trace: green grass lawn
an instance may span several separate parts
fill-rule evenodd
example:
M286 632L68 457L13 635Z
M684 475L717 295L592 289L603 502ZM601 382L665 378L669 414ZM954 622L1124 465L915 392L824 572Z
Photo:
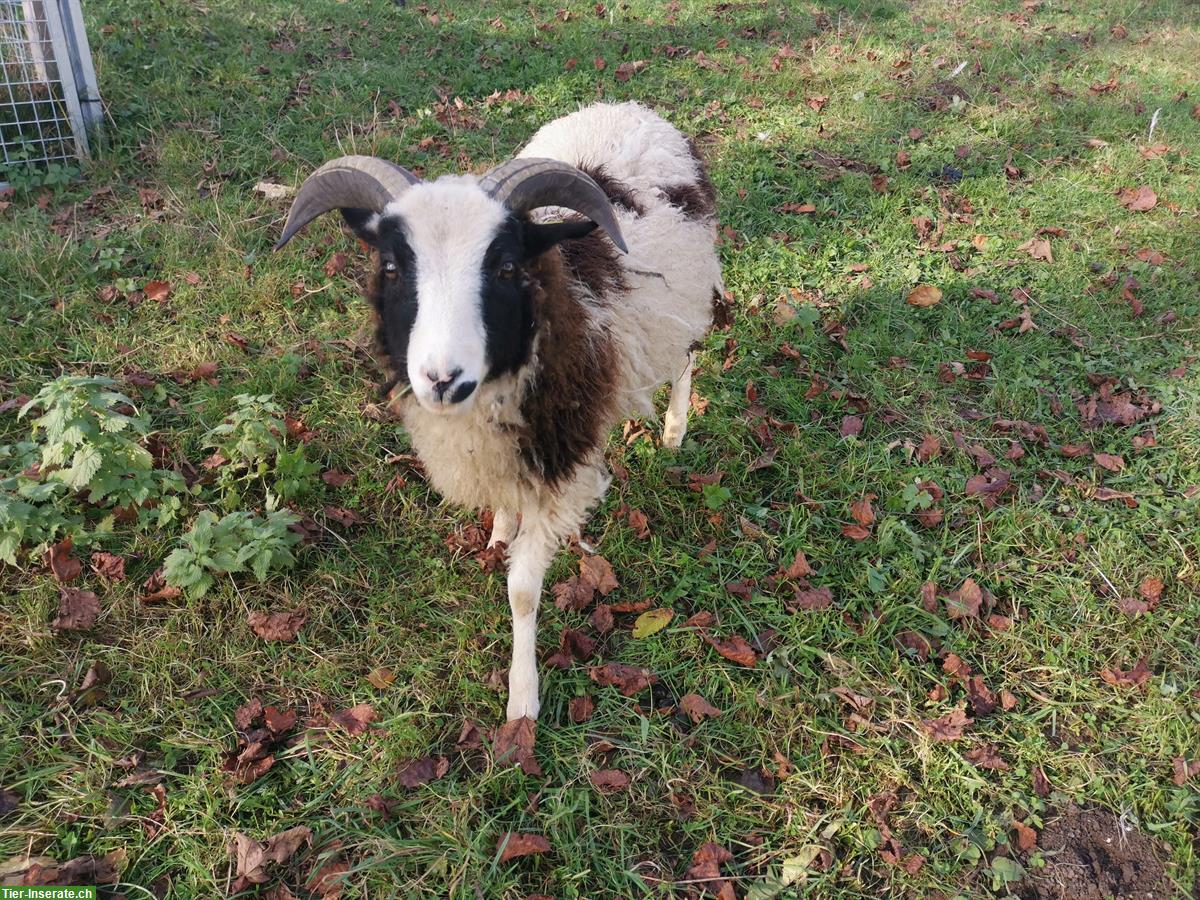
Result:
M322 534L284 575L222 582L203 599L142 603L143 584L177 543L181 527L93 536L89 547L126 556L129 579L110 583L87 570L75 583L100 595L101 615L89 631L52 631L60 590L38 557L0 568L0 790L0 858L114 856L126 897L211 898L232 892L235 833L258 839L307 825L312 839L265 875L275 897L322 895L312 873L340 859L343 897L678 897L701 890L693 858L709 841L730 852L719 868L739 897L1003 896L1048 862L1042 851L1019 852L1014 820L1038 830L1071 804L1106 808L1154 840L1178 897L1200 881L1200 776L1175 778L1200 752L1200 5L1182 0L779 2L442 3L93 0L84 6L109 122L81 181L57 192L31 185L0 204L0 401L31 393L61 372L112 376L151 419L170 460L200 465L204 433L232 411L237 393L269 394L313 432L308 457L354 477L301 498ZM503 721L510 624L502 577L445 541L478 518L443 504L406 461L403 429L371 413L379 374L361 350L363 254L330 216L272 255L287 203L253 191L260 180L294 185L329 156L376 153L429 174L486 168L512 154L541 123L599 98L651 103L704 147L719 195L724 269L735 320L700 352L690 435L679 452L657 447L658 424L612 436L608 460L626 469L585 531L621 585L605 601L674 609L666 629L635 639L629 612L605 635L545 595L539 641L548 656L566 627L598 637L594 658L543 672L537 777L492 761L487 734ZM239 741L234 711L255 697L301 718L263 777L239 785L220 766ZM637 699L593 682L588 667L613 661L652 669L660 683ZM247 624L252 610L306 610L296 641L264 642ZM714 636L749 640L761 657L752 669L722 658L685 620L709 611ZM800 550L833 600L822 607L777 574ZM497 844L507 831L544 836L550 851L501 862ZM88 669L100 661L113 676L97 703L72 700ZM360 703L377 716L364 735L322 723ZM446 774L413 788L408 761L446 756ZM721 710L697 724L673 707L692 692ZM11 407L0 415L0 444L21 440L29 427ZM1145 613L1129 603L1153 577L1166 587ZM630 784L603 794L589 776L616 768ZM1129 210L1118 192L1147 186L1157 203ZM596 706L590 721L574 724L569 701L587 694ZM188 499L183 525L215 501L208 487ZM918 284L943 291L936 306L905 303ZM323 507L351 508L363 523L345 529ZM459 748L465 721L477 723L483 746ZM170 282L165 301L140 296L149 281ZM688 476L718 473L720 485L692 491ZM1113 686L1144 657L1150 676ZM209 362L215 383L180 376ZM628 509L646 514L648 537L630 525ZM551 581L578 570L564 551ZM955 709L974 720L948 740ZM382 667L396 677L381 689L367 675Z

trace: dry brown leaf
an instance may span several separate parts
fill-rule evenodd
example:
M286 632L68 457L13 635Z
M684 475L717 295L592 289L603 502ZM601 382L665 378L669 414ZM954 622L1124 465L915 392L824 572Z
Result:
M947 713L935 719L925 719L921 721L922 726L932 739L936 741L951 741L960 738L965 730L975 721L967 716L964 709L959 706Z
M594 712L595 706L593 698L589 695L572 698L569 703L569 714L571 721L577 724L582 724L590 720Z
M368 731L372 722L376 719L377 715L370 704L363 703L335 713L331 717L331 721L345 730L352 735L358 735Z
M231 850L235 856L235 869L236 877L231 887L231 893L238 893L255 884L263 884L272 879L271 865L284 865L300 847L311 840L311 829L305 826L298 826L275 835L264 841L259 841L238 832Z
M754 667L758 660L758 655L751 646L744 638L737 636L727 639L715 638L703 632L702 637L721 656L740 665L747 667Z
M398 782L404 787L411 789L416 789L432 781L442 778L449 771L449 761L447 757L425 757L408 762L400 770L397 777Z
M697 693L689 693L680 698L679 705L680 709L690 717L693 723L698 723L706 717L718 716L722 712Z
M1152 189L1144 185L1137 188L1122 188L1117 193L1118 201L1129 210L1136 212L1144 212L1152 209L1158 204L1158 196Z
M60 600L58 614L49 626L56 630L85 630L92 627L100 612L100 603L96 594L91 591L63 586L60 589Z
M939 304L943 297L943 293L940 288L930 285L918 285L907 294L906 301L909 305L920 308L926 308Z
M527 716L507 722L498 729L493 746L493 751L496 764L501 765L516 763L526 775L539 776L543 774L535 755L536 731L536 722Z
M589 675L594 682L606 686L615 686L624 696L634 696L647 689L650 685L658 682L658 676L648 669L633 666L617 662L611 662L601 666L594 666L589 669Z
M79 576L82 570L82 562L72 555L73 545L73 539L69 536L61 541L54 544L46 551L45 560L51 571L55 580L61 583L69 583Z
M605 597L619 586L610 563L603 557L599 555L586 555L580 558L580 579L597 590Z
M300 629L306 621L306 612L302 610L284 611L269 613L257 610L249 613L248 622L254 633L264 640L279 642L287 642L295 640Z
M499 855L498 863L505 863L512 859L530 855L548 853L552 847L549 842L544 836L526 833L506 832L499 837L496 849Z
M1036 260L1042 260L1051 263L1054 261L1050 242L1048 239L1035 237L1020 245L1017 249L1028 252L1031 257Z
M627 788L630 783L629 775L619 770L593 770L589 775L589 781L601 794L609 794L618 792Z

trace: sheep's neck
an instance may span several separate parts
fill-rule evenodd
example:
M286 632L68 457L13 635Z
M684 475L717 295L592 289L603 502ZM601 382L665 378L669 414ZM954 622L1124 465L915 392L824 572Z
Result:
M566 254L558 247L540 256L530 269L536 321L533 355L528 365L534 368L520 406L523 423L518 442L523 462L540 478L552 486L559 484L600 447L611 424L617 377L614 341L606 326L598 320L597 311L616 284L611 270L595 269L594 277L585 282L578 267L573 267L576 284L567 276L566 265L581 254ZM586 293L597 299L580 299Z

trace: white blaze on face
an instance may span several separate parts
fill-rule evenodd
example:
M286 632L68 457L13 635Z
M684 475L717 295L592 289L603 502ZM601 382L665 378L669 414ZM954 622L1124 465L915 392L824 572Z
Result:
M482 302L484 255L508 215L505 208L482 192L472 176L449 176L415 186L386 208L384 215L400 215L416 264L417 313L408 341L407 374L417 400L430 411L456 412L470 407L478 391L474 390L459 402L451 402L456 389L473 382L476 389L485 379L489 366Z

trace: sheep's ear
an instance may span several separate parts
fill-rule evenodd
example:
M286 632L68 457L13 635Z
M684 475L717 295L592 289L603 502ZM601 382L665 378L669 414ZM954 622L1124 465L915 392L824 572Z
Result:
M351 228L360 239L373 246L378 238L378 231L379 215L368 209L362 208L341 208L340 211L346 224Z
M577 239L587 236L598 227L597 223L586 219L576 219L557 223L528 223L524 230L524 248L527 258L533 259L564 240Z

